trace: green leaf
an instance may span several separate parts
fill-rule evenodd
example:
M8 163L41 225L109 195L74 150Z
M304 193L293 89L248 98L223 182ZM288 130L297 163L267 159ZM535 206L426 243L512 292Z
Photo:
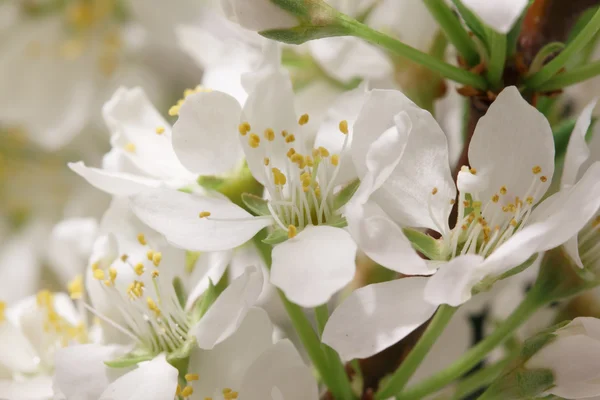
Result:
M148 350L144 349L134 349L134 350L124 355L112 360L103 362L109 367L114 368L126 368L137 364L141 362L148 361L154 358L157 354L154 354Z
M426 234L416 230L408 228L403 229L403 231L406 236L416 250L420 252L427 257L432 260L439 260L441 256L440 251L440 246L438 241L432 237Z
M333 202L333 210L337 210L344 206L353 196L357 190L360 185L360 179L355 179L350 183L340 190L335 196Z
M209 287L204 293L201 300L196 302L194 308L192 312L192 325L198 322L205 314L218 297L218 291L216 287L209 278Z
M542 68L545 63L546 59L552 55L561 51L565 48L565 44L560 42L551 42L544 46L536 55L530 66L529 71L529 76L537 72Z
M253 212L257 216L269 215L271 214L268 208L268 201L267 201L260 197L249 193L242 193L242 200L246 207Z
M486 49L489 55L490 50L485 26L479 18L469 9L463 4L461 0L451 0L457 9L463 19L471 31L486 45Z
M262 242L266 244L275 245L283 242L287 240L288 240L288 232L281 229L277 229L269 233L267 237L262 240Z

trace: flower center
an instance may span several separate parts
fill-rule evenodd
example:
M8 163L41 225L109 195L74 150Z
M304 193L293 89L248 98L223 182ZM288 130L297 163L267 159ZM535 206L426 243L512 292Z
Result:
M109 265L100 260L92 264L92 274L111 299L111 303L115 305L123 317L127 326L123 327L105 317L89 306L88 309L136 341L142 346L154 354L162 352L172 352L183 346L188 338L189 324L189 318L179 301L170 276L167 272L163 278L158 268L162 260L162 254L151 247L143 234L139 234L137 239L143 251L131 255L123 254Z
M175 397L176 400L182 399L187 399L191 397L194 393L194 389L193 385L194 381L201 379L197 374L189 374L189 373L185 375L186 386L182 387L181 385L178 385L176 390ZM211 396L203 397L204 400L236 400L239 396L239 392L235 391L230 388L225 388Z
M541 167L535 165L531 171L533 176L529 186L525 193L518 195L510 193L510 189L503 185L490 198L483 198L480 193L474 190L470 193L460 192L459 196L457 224L450 232L443 236L445 256L451 258L466 254L477 254L485 257L489 256L492 252L525 226L533 208L541 196L540 190L547 181L547 177L541 174ZM476 175L477 170L463 166L460 173ZM434 188L431 196L435 196L438 190ZM450 206L454 205L454 199L450 199Z
M245 122L239 125L240 134L247 137L250 150L258 152L262 156L265 173L265 186L269 195L269 211L280 228L288 231L288 237L294 237L298 231L309 225L318 225L330 223L338 211L334 208L333 191L341 165L340 154L331 154L329 150L322 146L308 150L305 141L297 139L293 132L285 130L277 132L270 128L265 129L261 137L256 133L252 133L251 123ZM344 151L348 143L348 123L342 120L339 124L339 131L346 135L341 151ZM297 122L301 127L309 122L309 114L303 114Z

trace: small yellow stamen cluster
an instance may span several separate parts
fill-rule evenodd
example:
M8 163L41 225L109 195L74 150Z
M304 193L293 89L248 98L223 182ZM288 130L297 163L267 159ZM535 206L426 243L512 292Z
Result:
M67 286L69 294L72 299L81 299L83 296L84 288L82 275L77 275L74 279L69 282Z
M61 346L65 347L73 340L83 343L87 342L87 330L83 324L73 325L57 313L54 303L54 295L48 290L42 290L36 294L36 302L38 307L45 312L43 326L44 332L57 335L57 339Z
M184 376L187 383L187 385L186 386L182 388L180 384L177 385L175 396L178 396L186 398L190 396L194 393L194 389L191 385L192 382L200 380L199 379L199 374L189 373ZM207 399L209 398L204 398Z
M2 301L0 301L0 323L4 322L6 319L5 310L6 312L6 303Z
M537 165L532 168L533 175L534 174L536 175L542 172L542 168L538 165Z
M208 211L201 211L199 214L199 218L205 218L210 216L212 214Z
M140 298L142 297L144 289L144 283L139 281L134 280L128 287L127 289L127 293L130 297L131 299Z
M165 131L165 127L161 126L160 126L155 129L156 134L160 135L164 133Z
M292 225L289 225L288 228L288 238L290 239L294 238L297 234L297 230L296 226Z
M348 122L345 120L341 120L339 124L339 129L343 134L347 134L349 133L348 126Z
M438 188L436 187L435 186L432 190L432 195L436 195L438 192Z
M306 125L309 121L309 116L308 114L304 114L299 118L298 123L300 125Z
M148 243L147 242L144 234L143 233L139 233L137 236L137 239L140 244L144 246Z
M251 128L250 124L247 122L243 122L238 126L238 130L241 135L244 136L248 133L250 132Z
M251 148L258 148L260 144L260 138L257 134L253 133L251 133L248 138L248 143Z
M149 309L154 312L156 317L160 316L161 312L159 308L152 298L151 297L147 297L147 304Z
M152 261L154 266L157 267L159 266L161 261L162 261L162 253L160 252L154 252L152 257Z
M264 138L271 142L275 140L275 134L273 130L274 129L269 128L264 131Z
M171 116L175 116L179 115L179 112L186 98L191 95L197 93L208 93L212 91L211 89L205 88L200 85L199 84L196 88L192 89L186 89L183 94L183 98L179 99L178 102L169 109L168 114Z
M136 149L136 145L133 143L130 142L126 144L124 148L127 152L131 153L135 153Z
M143 263L137 263L133 268L135 273L139 276L140 276L144 273L145 269Z
M278 186L283 186L286 184L287 180L285 174L284 174L277 168L272 168L273 180L274 178L274 184Z
M229 388L226 388L222 390L222 392L224 400L234 400L238 398L239 394L239 393Z

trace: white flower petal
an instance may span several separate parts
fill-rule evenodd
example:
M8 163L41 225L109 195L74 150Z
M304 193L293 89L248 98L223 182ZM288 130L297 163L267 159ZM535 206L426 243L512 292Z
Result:
M142 89L138 87L131 89L122 88L118 89L110 100L103 106L103 116L113 135L113 144L124 146L134 145L136 150L125 152L132 162L149 175L158 179L173 179L183 177L193 178L189 172L181 165L173 150L171 142L171 130L169 125L151 103ZM156 128L164 128L163 134L156 134Z
M229 19L238 23L244 28L255 31L263 31L273 29L281 29L292 28L300 24L294 16L275 4L268 0L221 0L221 4L225 13Z
M227 200L219 198L201 197L171 190L159 189L140 193L131 199L132 210L142 221L165 236L169 242L176 246L190 250L205 251L218 251L230 249L238 246L249 240L259 231L273 222L270 218L255 217L236 205ZM211 212L210 218L199 218L199 213L204 211Z
M232 335L240 325L246 316L249 310L256 302L262 290L264 277L261 270L256 267L248 267L245 273L233 281L223 292L209 309L196 326L191 329L196 338L199 347L203 349L210 349L222 342Z
M160 181L153 179L127 173L111 172L101 169L91 167L87 167L82 161L74 163L68 163L69 168L81 176L93 186L107 193L117 196L130 196L150 188L160 187Z
M106 389L117 371L106 366L104 362L114 359L119 355L125 353L125 348L114 346L103 346L92 344L87 344L67 347L58 350L55 356L55 364L54 385L65 395L67 399L90 400L96 400Z
M179 117L173 128L173 146L177 155L185 167L197 174L204 175L221 175L232 171L239 164L243 154L239 139L238 126L241 114L241 108L236 99L225 93L214 91L207 93L198 93L188 96L179 111Z
M455 258L446 263L442 264L436 273L430 279L425 289L425 299L433 304L446 304L456 307L468 301L471 297L471 293L473 286L481 280L485 276L485 272L482 267L483 257L476 255L463 255Z
M34 372L38 366L39 360L38 355L34 348L23 333L14 325L9 321L4 321L0 323L0 365L13 372L19 372L23 373Z
M509 32L512 27L519 18L527 6L529 0L463 0L464 5L468 7L484 21L488 25L500 33L505 34Z
M272 253L273 259L271 274L271 282L283 291L290 301L304 307L314 307L325 303L338 291L347 285L353 278L355 271L355 264L356 246L349 233L342 229L328 226L314 226L310 225L305 228L295 237L275 246Z
M578 118L574 129L571 134L568 146L566 151L561 182L561 186L570 186L576 183L580 168L590 156L590 150L585 139L586 134L591 123L592 114L597 102L597 98L586 106Z
M393 221L374 202L370 201L363 205L350 203L346 208L345 215L348 222L348 228L359 248L374 261L387 268L408 275L429 275L436 271L428 266L424 259L417 254L399 226Z
M14 400L45 400L52 399L53 394L52 380L50 376L44 375L40 375L18 381L11 379L10 380L0 379L0 398ZM58 400L63 400L59 398Z
M138 368L124 375L112 383L100 396L99 400L159 400L170 399L174 396L178 382L178 371L166 361L166 355L162 354L148 362L139 364Z
M410 277L392 281L370 285L354 291L341 305L336 308L330 317L323 334L322 341L336 350L344 361L371 356L398 342L428 320L438 307L424 300L424 291L428 278Z
M315 400L319 399L317 383L309 368L305 365L293 344L288 340L282 340L265 350L254 362L245 374L240 391L246 400L262 400L272 398L272 391L276 389L284 400Z
M216 285L222 277L232 259L233 254L232 250L215 252L204 252L200 254L194 266L193 271L189 279L193 284L188 296L185 308L189 309L193 304L204 292L209 286L210 282Z
M216 392L228 387L239 392L246 371L263 352L272 345L273 326L266 312L262 309L253 307L249 309L247 314L236 331L224 341L216 345L210 350L199 350L191 353L189 372L199 374L200 380L194 384L195 393L201 399L213 396Z
M498 192L501 186L506 186L508 192L502 197L508 202L513 202L516 196L524 198L531 184L541 176L547 177L547 181L543 183L537 181L538 188L534 200L538 202L549 186L554 172L554 141L551 128L545 116L524 100L516 87L511 86L504 89L490 107L486 115L479 120L469 147L469 162L471 167L489 179L489 187L480 193L481 199L485 202ZM535 176L531 170L539 165L542 174Z

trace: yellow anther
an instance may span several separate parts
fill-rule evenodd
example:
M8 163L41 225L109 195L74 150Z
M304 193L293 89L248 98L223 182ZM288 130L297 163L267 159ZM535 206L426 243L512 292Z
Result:
M105 286L109 287L113 285L113 282L107 279L108 280L104 280L103 282L105 285Z
M348 134L348 122L345 120L341 120L339 124L339 130L344 134Z
M260 144L260 137L257 135L253 133L251 134L250 134L248 139L248 143L251 148L258 148Z
M533 175L534 174L538 174L542 172L542 168L538 165L537 165L532 168Z
M510 224L511 226L516 227L517 225L517 221L513 218L512 220L511 218Z
M494 194L492 197L492 201L495 203L497 203L499 200L499 196L498 194Z
M318 198L320 198L321 194L321 190L320 187L316 187L314 190L315 196Z
M438 188L436 187L435 186L432 190L432 195L436 195L438 192Z
M147 304L149 309L154 312L157 317L161 314L159 313L161 313L159 308L151 297L147 297Z
M297 230L296 226L292 225L289 225L288 228L288 238L291 239L297 235Z
M547 182L547 177L545 176L541 176L540 179L541 182L543 183Z
M468 226L464 224L461 226L461 228L464 232L465 231L468 229Z
M159 271L157 270L153 270L151 274L152 278L155 278L159 276Z
M238 126L238 130L241 135L244 136L251 130L251 127L249 123L248 122L244 122Z
M176 390L175 396L180 396L181 394L182 389L180 384L178 384Z
M267 166L270 164L270 159L267 157L266 156L263 160L264 165Z
M335 154L331 156L331 161L332 165L337 166L339 165L339 155Z
M97 269L93 271L93 275L95 279L99 280L103 280L105 278L105 274L104 271L100 269Z
M324 158L329 157L330 154L328 150L327 149L323 147L319 147L318 150L319 150L319 154Z
M194 392L192 387L191 386L187 386L185 387L184 387L181 393L181 396L184 397L188 397L192 395L193 393Z
M481 208L482 204L482 202L480 201L473 201L472 203L472 207L475 208Z
M290 160L298 165L299 168L303 169L305 166L305 158L300 154L297 153L291 156L290 159Z
M291 158L295 153L296 155L296 152L294 148L290 148L287 153L288 154L286 154L288 158Z
M191 381L195 381L199 380L199 376L200 375L196 374L189 373L185 375L185 380L189 382Z
M502 195L505 195L507 193L507 189L506 186L502 186L499 191L500 191L501 196Z
M282 186L286 184L287 180L285 175L277 168L272 168L272 172L274 181L274 184L277 185Z
M168 113L170 116L177 116L179 112L181 106L179 105L175 105L169 108Z
M199 214L199 218L205 218L210 216L212 214L208 211L201 211Z
M129 142L129 143L126 144L124 148L127 152L134 153L136 151L136 147L134 143Z
M109 277L110 281L114 282L116 280L117 276L117 270L113 267L112 267L108 269L109 275Z
M470 168L470 170L468 170L472 173L470 174L476 175L477 171L475 168Z
M309 121L309 115L307 114L303 114L299 119L298 121L299 125L304 125L308 123Z
M232 389L228 388L224 388L222 391L223 394L226 395L232 392Z
M282 137L286 138L288 136L288 132L286 130L282 130L281 133Z
M275 133L274 133L273 129L269 128L264 131L264 137L269 141L274 141L275 137Z
M153 254L152 261L154 265L154 266L158 267L162 259L162 253L160 252L156 252Z
M535 199L531 196L530 196L526 198L526 202L530 205L532 205L534 200Z
M99 263L100 262L95 262L91 264L91 269L94 271L100 268Z
M471 205L470 201L466 200L464 201L463 202L463 206L466 207L470 207L470 203Z
M126 254L122 254L124 255L121 255L120 259L124 262L126 262L129 256Z
M165 131L165 127L160 126L155 129L156 134L160 135L164 133Z
M295 141L295 136L292 134L290 134L285 137L286 144L287 143L291 143Z
M137 236L137 238L138 242L142 245L146 245L147 243L145 236L143 233L139 233Z
M152 261L152 258L154 254L154 251L153 250L149 250L147 253L147 259L150 261Z
M84 285L83 284L83 279L81 275L77 275L75 278L68 283L68 291L72 299L81 299L83 296Z
M144 267L143 263L139 263L134 266L134 270L137 275L140 276L144 273Z
M6 317L5 318L6 303L2 301L0 301L0 323L5 321Z
M305 164L310 167L312 167L314 166L314 162L312 157L310 155L306 155L305 158ZM333 162L333 155L332 157L332 164ZM333 164L336 165L338 164Z

